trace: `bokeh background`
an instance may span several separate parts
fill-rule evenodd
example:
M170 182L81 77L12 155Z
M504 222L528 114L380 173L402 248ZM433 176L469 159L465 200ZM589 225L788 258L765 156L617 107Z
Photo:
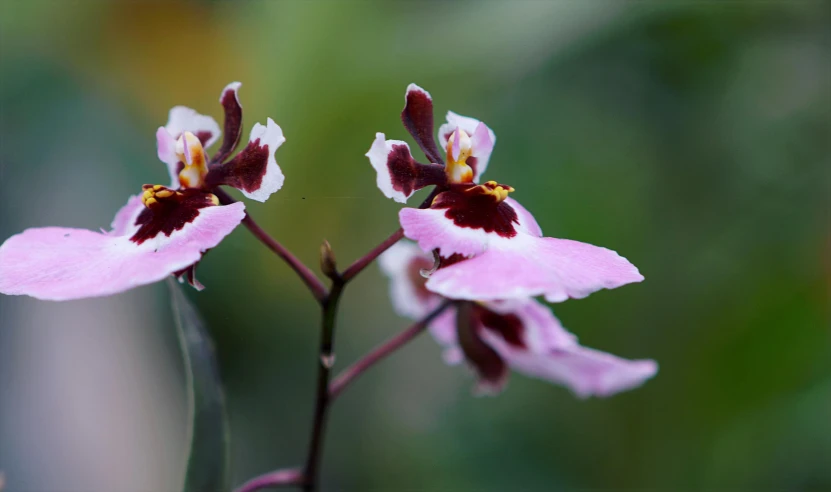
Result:
M278 153L286 186L265 204L248 202L248 209L262 225L309 265L316 265L319 243L327 238L344 265L394 231L399 205L381 196L365 154L376 131L408 141L399 119L406 84L416 82L433 93L438 118L448 109L485 120L499 137L487 177L512 184L548 234L613 247L641 268L646 282L555 306L557 315L587 345L632 358L655 358L661 372L642 388L607 399L577 400L567 390L515 375L499 398L474 398L467 370L443 366L438 346L426 335L367 374L333 406L324 460L324 490L355 491L745 490L831 491L831 348L829 328L831 145L831 8L821 1L667 2L366 2L362 1L128 2L1 0L0 5L0 240L30 226L107 227L115 211L144 183L165 182L166 170L156 158L154 133L173 105L185 104L221 120L218 92L230 81L241 80L246 129L270 115L283 127L288 140ZM0 465L9 492L174 492L183 467L185 420L181 368L166 288L163 283L109 298L60 303L0 297ZM318 331L317 306L289 269L240 228L211 253L198 272L207 290L190 294L209 322L226 386L231 422L234 483L274 468L298 464L305 454L313 397ZM374 265L351 286L343 301L337 339L338 368L409 324L391 311L385 280Z

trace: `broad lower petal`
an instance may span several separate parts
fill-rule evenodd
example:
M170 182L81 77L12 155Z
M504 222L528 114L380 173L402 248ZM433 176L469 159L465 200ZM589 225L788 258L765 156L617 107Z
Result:
M493 333L484 331L483 338L506 362L510 368L530 376L566 386L578 396L582 398L593 396L603 397L638 387L657 373L657 364L652 360L627 360L608 353L584 347L576 343L569 346L557 348L544 353L534 352L512 346Z
M114 219L114 231L108 234L85 230L54 227L30 229L11 237L0 246L0 292L10 295L26 295L47 300L67 300L110 295L138 286L155 282L173 273L184 269L198 261L203 252L215 246L240 223L244 215L244 206L240 203L201 209L194 220L168 236L160 235L138 245L130 240L130 235L114 235L118 231L130 231L128 217L135 217L134 202L132 198Z
M194 134L200 141L205 148L210 147L219 137L221 133L219 126L215 120L209 116L203 115L190 108L183 106L176 106L170 110L168 122L164 127L174 140L178 139L183 132L188 131Z
M520 234L509 241L490 242L490 248L478 256L441 268L432 274L426 285L428 289L446 297L456 299L482 300L512 299L544 295L549 302L560 302L570 298L582 298L600 289L612 289L629 283L642 281L643 277L633 265L615 252L608 249L570 240L549 238L538 238L525 234Z
M208 186L228 185L237 188L248 198L262 202L266 201L270 195L279 190L284 182L284 176L276 161L275 152L286 140L280 127L269 117L266 126L256 123L252 129L248 145L232 159L225 163L212 166L205 179Z
M409 84L405 96L405 107L401 113L402 122L429 160L433 163L443 164L442 154L437 147L433 136L434 120L432 98L428 92L415 84Z
M241 86L241 82L232 82L225 87L222 92L219 101L222 105L224 110L224 138L221 146L211 161L217 163L222 163L236 148L242 136L242 109L238 95L238 91Z
M415 161L406 142L395 140L386 140L384 133L377 133L370 150L366 154L377 175L377 185L387 198L391 198L400 203L404 203L414 192L427 186L446 183L446 178L443 166L435 164L422 164Z
M496 141L495 133L482 122L474 118L462 116L448 110L446 117L447 122L441 125L438 131L439 144L442 148L446 148L450 137L454 131L458 128L471 135L471 158L468 158L467 163L472 169L474 174L474 182L478 183L480 178L485 172Z

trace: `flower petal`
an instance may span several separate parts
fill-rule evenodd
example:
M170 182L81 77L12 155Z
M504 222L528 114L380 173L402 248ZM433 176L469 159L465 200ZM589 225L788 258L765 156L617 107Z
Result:
M449 110L446 116L447 123L441 125L438 131L439 144L442 148L446 148L449 139L453 132L458 128L464 131L471 136L471 157L466 162L472 169L474 173L474 182L478 183L480 178L484 173L487 167L496 139L495 133L486 125L477 119L459 115Z
M542 295L550 302L560 302L570 298L581 298L603 288L612 289L629 283L643 280L636 267L615 252L608 249L570 240L547 238L537 238L523 233L510 240L489 241L490 248L481 255L439 269L432 274L426 285L428 289L446 297L456 299L481 300L512 299ZM463 249L470 244L455 242L455 249ZM420 240L420 247L425 247ZM436 229L437 233L445 232Z
M446 178L443 166L435 164L422 164L417 162L412 158L408 144L402 141L394 140L386 140L384 133L377 133L372 145L366 154L377 175L377 185L387 198L391 198L400 203L404 203L416 191L430 185L445 184Z
M512 198L508 197L504 201L513 208L518 217L518 221L517 229L533 236L539 237L543 236L542 230L531 213L518 202Z
M207 207L191 222L169 236L160 235L139 245L131 241L128 235L105 234L86 230L54 227L29 229L6 240L0 247L0 292L10 295L26 295L47 300L65 300L110 295L141 285L152 283L193 264L199 260L203 252L215 246L240 223L244 215L244 207L240 202L232 205ZM129 229L125 218L134 214L132 198L116 217L113 232Z
M215 163L222 163L236 148L242 136L242 107L237 93L242 83L238 82L232 82L225 87L222 92L219 101L222 105L224 109L224 138L221 146L212 160Z
M225 163L212 166L205 179L208 186L228 185L237 188L248 198L262 202L266 201L269 196L281 188L284 182L284 176L275 159L275 152L285 141L282 130L272 119L268 117L266 126L257 123L253 126L249 140L249 144L231 160Z
M200 114L193 109L183 106L176 106L170 110L168 122L164 127L174 140L178 139L184 131L189 131L197 137L205 148L210 147L219 137L221 133L219 126L212 117Z
M179 179L179 173L184 167L184 163L181 162L175 152L176 146L176 139L172 137L164 127L159 127L156 134L157 142L157 152L159 159L167 165L171 181L170 188L175 189L179 188L180 184Z
M571 389L578 397L585 398L591 396L607 396L639 386L657 373L657 364L651 360L628 360L600 351L584 347L576 343L541 353L514 347L494 333L486 330L482 334L482 339L504 359L510 368L530 376L561 384ZM556 325L545 326L539 325L536 330L555 329L563 329Z
M457 308L457 329L458 343L464 354L465 358L477 374L478 382L474 392L478 395L491 395L498 394L504 387L507 381L508 371L504 360L493 348L482 339L482 333L472 312L477 307L470 303L460 303Z
M424 286L426 279L419 273L423 269L430 269L433 265L433 259L421 252L415 244L404 241L399 241L382 254L378 259L379 265L382 271L390 280L390 290L393 306L397 314L412 319L419 319L425 316L437 307L442 301L441 297L427 290Z
M138 216L146 208L143 203L140 195L134 195L129 198L127 203L117 212L111 224L111 230L107 234L113 236L132 236L138 228L135 223Z
M445 164L436 145L433 135L434 121L432 99L429 93L412 82L408 87L405 96L405 106L401 114L402 122L426 156L432 163Z

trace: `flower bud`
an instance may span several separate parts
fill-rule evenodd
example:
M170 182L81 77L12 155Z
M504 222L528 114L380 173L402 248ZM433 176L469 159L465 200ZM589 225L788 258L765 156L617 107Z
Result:
M336 278L339 274L337 268L335 256L328 241L324 240L320 248L320 267L323 274L332 279Z

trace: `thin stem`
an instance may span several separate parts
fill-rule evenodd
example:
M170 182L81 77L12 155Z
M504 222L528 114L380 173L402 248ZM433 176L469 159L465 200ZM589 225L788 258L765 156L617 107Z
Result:
M328 391L331 368L334 362L334 358L332 350L334 341L334 331L338 304L345 284L341 277L334 276L333 283L328 295L322 303L322 321L317 384L315 406L309 449L303 472L304 479L303 490L307 492L317 491L319 470L329 404L330 400Z
M237 492L253 492L261 489L278 487L283 486L302 485L304 478L300 469L283 469L261 475L246 482L234 491Z
M343 281L347 282L356 276L367 266L381 254L404 237L404 232L402 227L395 231L395 232L365 255L357 260L345 270L342 275Z
M247 212L242 222L256 238L286 262L302 280L310 290L316 299L321 303L326 296L327 289L314 273L281 244L262 229ZM236 202L236 200L219 187L212 191L219 199L221 203L228 205Z
M425 317L397 335L378 346L359 360L341 372L329 386L329 400L333 402L349 384L378 362L391 354L412 340L426 329L428 325L451 305L453 301L445 301Z
M342 272L342 278L344 282L348 282L357 275L373 261L384 252L404 237L404 232L402 227L395 231L395 232L365 255L357 260ZM439 191L438 188L434 188L431 192L420 205L419 209L428 208Z

